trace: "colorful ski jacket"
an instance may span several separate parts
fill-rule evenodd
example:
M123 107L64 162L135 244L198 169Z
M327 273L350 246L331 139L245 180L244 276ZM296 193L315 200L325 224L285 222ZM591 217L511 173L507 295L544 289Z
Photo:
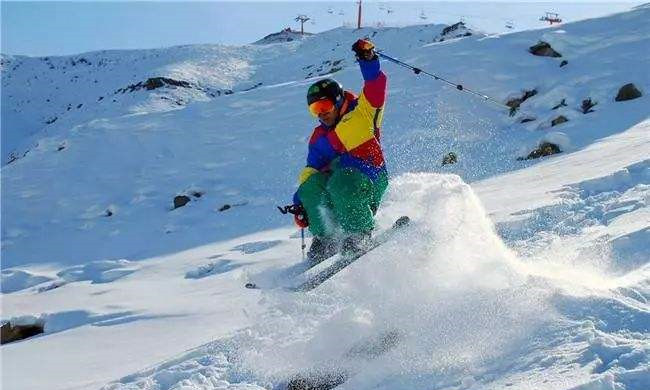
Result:
M368 61L359 60L362 75L364 79L362 95L358 97L346 90L339 121L334 127L328 127L322 123L315 128L309 142L307 164L300 174L299 183L304 183L313 173L328 171L333 160L338 157L340 167L353 167L358 169L374 181L382 171L386 171L385 163L380 143L380 128L383 118L383 109L386 97L387 83L387 77L380 69L380 63L378 59Z

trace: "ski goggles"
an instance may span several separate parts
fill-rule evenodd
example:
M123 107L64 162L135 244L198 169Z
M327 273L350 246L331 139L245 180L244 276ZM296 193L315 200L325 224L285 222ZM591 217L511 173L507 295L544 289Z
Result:
M309 105L309 110L313 117L317 117L322 114L327 114L333 111L335 107L334 103L328 99L323 99L314 102Z

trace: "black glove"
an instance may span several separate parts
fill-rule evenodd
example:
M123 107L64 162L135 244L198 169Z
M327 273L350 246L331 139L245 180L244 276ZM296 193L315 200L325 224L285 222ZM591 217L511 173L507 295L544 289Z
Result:
M358 39L352 46L352 51L354 51L358 60L365 60L367 61L377 59L377 55L374 51L375 46L370 40L366 39Z
M309 226L309 222L308 221L306 212L301 204L295 204L282 207L278 206L278 208L282 214L292 214L294 217L294 221L297 226L301 228L305 228Z

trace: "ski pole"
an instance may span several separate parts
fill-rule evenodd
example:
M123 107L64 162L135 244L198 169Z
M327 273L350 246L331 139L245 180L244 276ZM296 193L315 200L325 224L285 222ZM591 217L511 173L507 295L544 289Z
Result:
M487 101L493 102L503 108L507 108L510 112L510 116L514 115L516 111L516 107L512 108L489 96L465 87L461 84L457 84L435 74L425 71L420 68L414 66L399 60L381 52L375 53L380 57L381 57L398 65L408 69L412 70L416 75L422 73L456 88L458 90L462 92L466 92L477 96L482 98Z
M301 205L297 205L293 205L283 206L285 207L277 206L277 207L282 214L291 214L296 216L300 216L302 220L307 221L307 217L304 209ZM305 250L306 246L305 241L304 227L302 227L300 231L301 231L301 244L302 256L303 262L305 259Z
M301 228L301 242L302 256L302 260L305 261L305 250L306 246L305 241L304 228Z

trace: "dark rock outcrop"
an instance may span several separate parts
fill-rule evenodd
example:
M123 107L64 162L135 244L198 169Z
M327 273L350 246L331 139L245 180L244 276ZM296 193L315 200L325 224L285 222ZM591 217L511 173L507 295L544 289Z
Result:
M530 53L537 56L558 57L563 57L560 53L554 50L549 43L540 40L537 44L530 47L529 50Z
M551 125L554 126L567 122L568 122L568 120L565 116L561 115L551 121Z
M593 102L591 98L586 98L588 99L583 100L581 105L581 109L583 113L584 114L592 112L594 112L593 107L598 104L598 103L594 101Z
M614 101L625 101L635 99L641 97L642 95L641 91L632 83L628 83L620 88L616 97Z
M155 78L150 78L143 82L139 82L135 84L132 84L124 88L121 88L115 91L115 94L120 93L133 92L141 89L152 90L168 85L173 87L192 88L192 86L188 81L177 80L169 78L163 77L153 77Z
M0 331L0 344L5 344L11 342L25 339L39 334L44 333L44 326L42 323L38 323L26 325L13 325L9 322L2 324Z
M444 156L442 160L442 166L450 164L454 164L457 163L458 159L456 154L454 152L450 152Z
M533 96L534 96L539 92L535 89L531 90L525 90L523 95L522 96L517 98L513 98L507 101L506 104L508 107L516 109L517 108L526 100Z
M188 196L184 195L179 195L175 197L173 201L174 203L174 209L182 207L189 203L191 199Z
M548 142L543 142L535 149L529 153L527 157L523 158L522 156L516 160L525 160L534 159L555 154L562 152L559 146L555 144Z
M449 26L445 27L441 32L438 38L433 41L441 42L450 39L465 37L473 35L471 31L467 28L465 24L461 21Z
M190 83L186 81L176 80L170 78L160 77L156 77L154 78L150 78L145 81L144 86L147 90L151 90L162 87L166 85L174 86L178 87L189 88L191 87Z

